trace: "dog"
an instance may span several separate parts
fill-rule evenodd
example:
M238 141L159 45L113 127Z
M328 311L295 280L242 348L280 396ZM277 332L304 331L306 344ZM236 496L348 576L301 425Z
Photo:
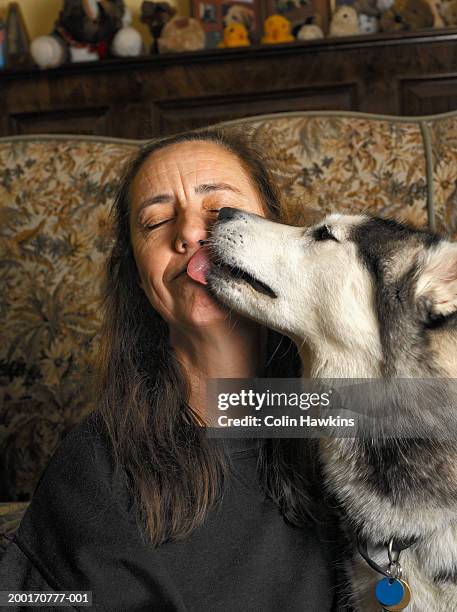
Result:
M311 227L287 226L237 209L222 208L208 242L212 264L207 277L209 291L227 306L290 337L299 349L303 362L310 362L310 378L400 379L441 379L450 381L457 376L457 245L426 231L416 230L395 221L360 215L331 214ZM337 499L355 548L347 571L352 585L351 603L359 612L378 612L383 608L374 595L375 584L383 577L371 568L388 569L386 543L401 551L400 564L412 594L408 612L449 612L457 610L457 439L395 438L325 438L318 440L326 487ZM415 411L415 404L403 406L400 401L399 410ZM456 404L457 394L450 391L448 399Z

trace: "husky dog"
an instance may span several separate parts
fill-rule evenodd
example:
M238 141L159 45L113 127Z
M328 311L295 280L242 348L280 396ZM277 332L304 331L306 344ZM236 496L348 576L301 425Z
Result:
M210 292L228 306L291 337L300 349L303 362L311 354L309 375L313 378L440 378L449 380L457 377L457 245L432 234L412 229L394 221L370 217L333 214L311 227L294 227L280 224L237 209L222 208L210 241L211 258L214 262L207 277ZM410 612L449 612L457 610L457 439L398 438L374 439L326 437L320 440L320 451L326 485L338 499L354 541L354 553L349 572L352 584L353 603L360 612L378 612L382 607L374 598L374 586L381 578L356 551L356 533L365 541L368 558L386 569L386 543L392 540L405 543L400 558L403 574L411 589Z

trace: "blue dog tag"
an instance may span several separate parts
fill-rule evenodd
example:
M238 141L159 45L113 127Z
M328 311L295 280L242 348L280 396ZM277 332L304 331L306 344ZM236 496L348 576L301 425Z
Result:
M376 584L375 593L377 599L380 604L384 606L392 606L398 604L402 601L404 594L404 588L400 580L393 580L385 577Z

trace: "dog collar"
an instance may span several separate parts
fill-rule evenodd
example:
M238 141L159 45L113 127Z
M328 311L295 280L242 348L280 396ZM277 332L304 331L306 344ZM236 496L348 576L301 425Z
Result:
M101 41L97 43L89 43L77 41L73 38L67 30L61 26L57 26L56 30L61 37L69 46L77 48L86 48L92 52L97 52L101 60L106 56L108 51L109 41L105 40Z

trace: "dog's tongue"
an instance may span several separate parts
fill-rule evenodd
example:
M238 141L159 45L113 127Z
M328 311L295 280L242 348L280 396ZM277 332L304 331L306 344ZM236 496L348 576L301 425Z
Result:
M210 270L210 263L208 249L207 247L203 247L196 251L188 263L187 270L187 274L195 281L205 285L207 284L206 278Z

